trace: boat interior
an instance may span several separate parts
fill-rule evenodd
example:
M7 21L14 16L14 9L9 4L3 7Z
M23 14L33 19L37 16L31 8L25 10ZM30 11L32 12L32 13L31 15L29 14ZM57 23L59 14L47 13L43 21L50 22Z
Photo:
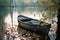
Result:
M22 22L31 24L36 25L42 25L40 26L48 25L48 23L47 23L34 19L23 16L19 15L21 16L18 16L19 20Z

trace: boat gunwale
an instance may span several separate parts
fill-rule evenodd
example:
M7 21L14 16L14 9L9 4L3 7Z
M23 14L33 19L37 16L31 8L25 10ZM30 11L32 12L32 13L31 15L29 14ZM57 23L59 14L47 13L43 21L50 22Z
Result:
M39 25L37 25L36 24L35 25L33 23L32 24L28 22L27 23L24 23L22 20L17 20L25 24L27 24L27 25L31 25L31 26L41 26L44 27L44 26L47 26L51 24L41 21L34 19L22 15L19 15L19 18L21 16L25 18L30 19L30 20L33 20L38 22L40 22L40 24ZM43 25L43 26L41 25L41 22L43 23L45 23L45 25ZM46 25L46 24L48 24Z

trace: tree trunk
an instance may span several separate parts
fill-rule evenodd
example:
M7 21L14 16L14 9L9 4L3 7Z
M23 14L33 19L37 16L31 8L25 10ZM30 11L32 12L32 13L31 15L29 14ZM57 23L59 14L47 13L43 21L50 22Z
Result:
M58 26L57 35L57 39L55 40L60 40L60 29L59 31L60 27L60 8L58 8ZM60 6L60 3L59 4Z

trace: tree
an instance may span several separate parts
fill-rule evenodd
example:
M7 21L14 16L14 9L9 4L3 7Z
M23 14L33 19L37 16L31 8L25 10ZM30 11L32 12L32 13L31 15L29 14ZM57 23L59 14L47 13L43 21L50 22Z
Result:
M41 6L47 6L49 7L43 10L42 9L42 13L43 11L48 12L46 14L44 13L42 14L43 18L40 20L46 21L44 20L50 19L52 19L57 16L58 12L59 4L58 6L59 0L39 0L37 1L41 2ZM38 2L37 3L38 5ZM40 9L40 11L41 11L41 10ZM51 21L52 21L53 20L51 20Z

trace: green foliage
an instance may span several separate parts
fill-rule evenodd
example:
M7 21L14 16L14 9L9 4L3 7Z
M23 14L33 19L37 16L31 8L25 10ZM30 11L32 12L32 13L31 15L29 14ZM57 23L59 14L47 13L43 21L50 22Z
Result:
M60 0L39 0L39 2L41 2L43 6L46 5L50 6L54 5L57 6Z
M43 18L40 19L44 21L48 19L53 19L55 16L56 18L56 16L58 12L57 11L59 7L59 5L58 5L60 0L39 0L40 3L41 1L41 6L47 6L49 7L44 10L40 10L40 12L44 12L43 11L48 13L44 13L42 14Z
M0 6L10 6L10 0L0 0Z

